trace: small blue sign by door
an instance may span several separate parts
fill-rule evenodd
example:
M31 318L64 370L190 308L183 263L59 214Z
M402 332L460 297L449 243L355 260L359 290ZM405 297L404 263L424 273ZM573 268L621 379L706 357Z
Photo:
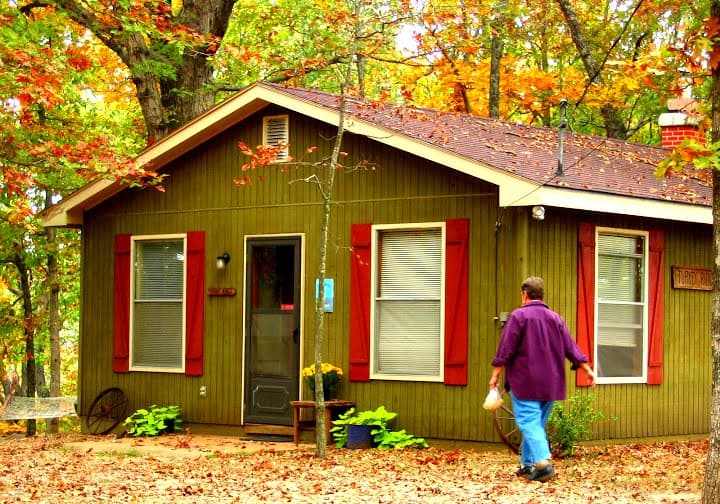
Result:
M328 313L332 313L334 309L334 279L325 279L324 284L325 295L325 299L324 312ZM315 291L316 299L317 300L319 296L319 279L316 279L316 287Z

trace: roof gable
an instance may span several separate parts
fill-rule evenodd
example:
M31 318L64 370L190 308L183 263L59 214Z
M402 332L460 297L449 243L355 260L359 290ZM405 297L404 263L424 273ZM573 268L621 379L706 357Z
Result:
M348 100L345 130L423 157L499 186L501 206L545 205L694 222L711 223L712 190L708 185L686 175L674 175L658 180L653 173L656 166L667 154L668 150L605 138L565 132L563 174L557 175L558 135L554 130L516 124L501 120L353 99ZM340 99L339 95L309 90L261 83L248 87L143 151L136 159L137 164L156 170L256 112L272 103L333 125L337 124ZM47 226L81 225L84 212L125 188L119 182L101 179L92 182L45 212L43 222Z

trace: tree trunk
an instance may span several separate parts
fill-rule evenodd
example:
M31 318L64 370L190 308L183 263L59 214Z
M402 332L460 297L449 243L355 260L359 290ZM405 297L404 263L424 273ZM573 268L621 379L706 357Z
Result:
M712 386L710 416L710 439L702 497L702 504L715 504L720 502L720 171L713 169L713 251L714 255L711 333L712 355ZM712 68L712 73L710 97L711 104L712 138L713 143L720 140L720 65ZM714 0L711 6L711 22L720 20L720 0ZM716 36L713 41L713 50L720 51L720 41Z
M49 286L48 303L48 327L50 338L50 350L51 354L50 363L50 395L58 398L61 394L61 357L60 334L61 326L59 308L60 279L59 278L57 257L55 253L56 247L56 230L52 227L47 229L47 240L51 251L48 256L47 261L47 281ZM48 433L58 433L59 422L57 418L48 420L47 429Z
M64 10L72 19L92 32L98 39L118 56L128 68L136 88L138 100L146 123L148 142L152 143L214 106L215 92L211 87L213 71L208 58L214 53L216 42L224 37L236 0L198 0L183 3L182 11L173 19L206 38L200 47L185 47L178 64L156 53L153 49L167 43L163 40L156 40L124 26L111 25L75 0L58 1L58 7ZM162 76L152 70L153 64L174 65L173 72L167 72Z
M500 65L504 49L504 40L503 27L505 20L505 12L507 8L507 0L499 0L496 8L495 17L490 23L491 29L491 54L490 69L489 92L488 98L489 102L489 116L493 118L500 118L500 87L501 67Z
M571 5L569 0L556 0L559 6L567 23L572 39L585 68L588 78L588 88L595 83L602 84L601 67L596 61L575 11ZM627 139L628 133L627 127L621 117L618 109L611 105L606 105L601 108L601 113L604 121L606 136L610 138L614 138L623 140Z
M26 343L26 357L24 379L25 383L23 388L27 397L35 397L36 389L36 377L35 346L34 341L35 325L33 313L29 273L26 265L22 257L18 253L13 261L18 271L21 285L21 293L23 304L24 330ZM27 419L26 436L34 436L36 433L36 423L35 419Z

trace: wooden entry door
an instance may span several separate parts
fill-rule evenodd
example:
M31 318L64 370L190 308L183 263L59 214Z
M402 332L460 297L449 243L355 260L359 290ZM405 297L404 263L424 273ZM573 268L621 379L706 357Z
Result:
M245 423L260 423L282 425L292 425L292 411L289 402L298 398L299 389L301 268L301 237L296 237L247 239L246 301L245 314L246 333L245 344Z

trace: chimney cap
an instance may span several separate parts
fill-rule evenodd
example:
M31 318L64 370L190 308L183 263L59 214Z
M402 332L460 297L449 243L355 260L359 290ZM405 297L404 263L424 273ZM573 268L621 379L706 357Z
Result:
M662 127L675 126L697 126L700 122L700 118L697 114L691 116L685 113L679 112L668 112L660 115L658 119L658 125Z

